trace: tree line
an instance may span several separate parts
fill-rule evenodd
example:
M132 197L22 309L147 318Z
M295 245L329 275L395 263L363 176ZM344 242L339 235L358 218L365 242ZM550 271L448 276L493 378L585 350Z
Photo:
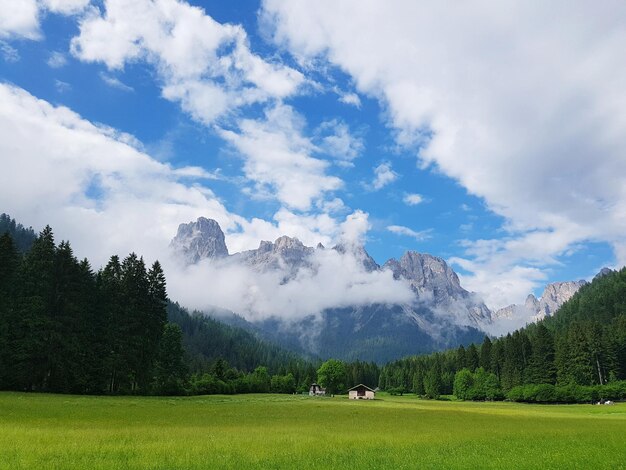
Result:
M0 237L0 389L74 393L147 393L158 390L183 372L180 328L166 322L166 290L164 274L158 260L148 270L142 258L132 253L123 260L114 255L103 269L95 273L86 259L80 261L74 256L70 243L63 241L56 246L52 229L48 225L35 239L27 253L21 254L8 231Z
M387 364L381 372L379 386L394 393L408 391L431 398L454 394L461 399L490 400L507 398L518 401L557 402L585 402L605 398L626 399L626 269L603 276L584 286L551 317L494 340L486 336L481 345L472 344L443 352L407 358Z

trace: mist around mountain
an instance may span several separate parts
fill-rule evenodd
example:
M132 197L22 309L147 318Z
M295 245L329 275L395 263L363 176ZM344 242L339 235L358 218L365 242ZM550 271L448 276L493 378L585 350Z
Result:
M179 263L179 270L170 283L175 296L191 308L203 311L227 310L243 318L269 338L295 350L326 357L336 357L348 360L372 360L380 363L409 354L424 353L481 339L484 335L483 326L491 322L491 312L476 295L463 289L456 274L440 257L408 251L399 259L390 259L382 266L377 264L358 241L346 239L331 248L306 246L297 239L283 236L274 241L262 241L257 249L228 255L223 233L215 221L201 218L194 222L181 225L170 245L171 251Z

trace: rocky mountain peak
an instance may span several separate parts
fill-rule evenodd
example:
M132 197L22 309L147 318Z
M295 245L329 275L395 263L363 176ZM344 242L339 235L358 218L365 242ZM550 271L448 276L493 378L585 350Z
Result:
M376 262L369 254L362 245L354 244L339 243L332 248L339 253L344 254L348 252L353 254L358 261L360 261L364 268L369 272L375 271L380 269L380 267Z
M611 274L615 272L615 271L609 268L605 267L604 267L594 276L594 280L605 276Z
M391 259L384 265L393 270L394 278L403 278L409 280L412 286L417 288L430 287L437 287L452 291L462 290L458 277L455 272L451 269L443 259L428 254L424 254L412 251L408 251L399 260Z
M289 250L295 250L302 251L305 247L302 242L296 238L294 238L287 236L280 236L274 243L274 251L279 252L283 252Z
M442 258L409 250L399 260L391 259L385 263L385 267L392 270L394 278L407 280L420 299L424 301L432 302L434 306L450 312L465 311L471 321L476 324L487 323L491 322L491 312L477 296L465 290L461 285L457 275Z
M196 222L184 223L179 225L177 233L169 245L187 264L193 264L202 259L211 258L223 258L229 255L225 242L225 236L217 221L203 217L199 217Z
M579 281L556 282L547 285L544 290L538 304L537 319L541 319L554 314L559 307L573 296L587 281L581 280Z
M536 321L552 315L557 311L559 307L573 296L586 282L583 280L577 281L557 282L546 285L540 298L538 299L532 294L528 295L523 305L510 305L499 310L494 313L494 318L522 318L528 321Z
M539 300L532 293L527 296L527 297L524 304L525 307L533 311L537 311L539 304Z

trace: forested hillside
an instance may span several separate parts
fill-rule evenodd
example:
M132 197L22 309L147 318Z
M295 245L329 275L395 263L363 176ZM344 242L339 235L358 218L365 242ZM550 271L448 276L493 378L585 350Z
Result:
M411 357L388 364L381 373L380 388L395 390L408 390L431 397L454 393L461 398L476 399L498 399L506 396L512 400L550 402L557 401L590 401L603 396L626 397L626 367L626 269L598 277L591 283L583 287L551 317L493 341L487 336L483 343L435 354Z
M20 253L24 253L29 250L37 236L32 228L33 227L26 228L21 224L17 223L15 219L13 219L8 215L3 212L0 216L0 235L7 233L11 236L16 248Z

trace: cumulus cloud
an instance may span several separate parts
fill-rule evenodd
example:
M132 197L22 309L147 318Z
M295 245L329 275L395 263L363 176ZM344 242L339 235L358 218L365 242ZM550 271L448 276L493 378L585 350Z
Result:
M76 14L84 10L90 2L88 0L0 0L0 37L15 37L35 40L41 38L40 27L40 19L43 13L47 11L60 14L69 15Z
M333 191L343 186L340 179L326 174L328 162L311 156L317 150L311 140L303 135L304 119L289 106L282 104L266 109L264 119L241 119L236 130L219 129L219 133L227 141L233 145L244 159L244 172L247 178L255 182L258 191L265 192L269 189L279 201L288 207L300 210L306 210L310 208L313 201L323 196L325 192Z
M476 0L453 6L439 2L398 0L387 2L320 2L263 0L263 24L272 28L269 35L301 61L332 63L351 76L359 92L379 99L385 108L385 116L396 131L398 144L418 146L420 167L432 165L436 170L458 181L470 194L483 198L488 208L505 218L506 241L490 240L469 242L463 263L470 273L463 280L485 295L496 289L514 296L532 286L545 275L545 267L570 245L586 241L605 241L612 245L619 265L626 263L626 239L626 120L622 111L626 103L622 85L626 80L626 62L624 56L626 4L611 0L598 9L595 4L563 2L537 4L514 0L496 3ZM475 254L475 250L491 246L494 259ZM548 241L548 249L535 242L541 238ZM502 278L512 279L510 287Z
M376 191L381 189L394 181L398 178L398 174L392 170L391 162L383 162L374 168L374 180L368 186L372 189Z
M408 205L411 206L417 205L425 201L422 195L415 193L407 193L409 194L405 194L403 198L403 202Z
M246 32L241 26L217 22L200 8L175 0L139 0L131 2L119 0L105 0L103 13L93 8L80 23L80 34L71 41L71 52L80 59L89 62L101 62L111 69L119 69L129 62L144 61L154 66L162 84L162 96L169 100L179 102L183 109L200 122L210 125L218 118L243 106L264 102L273 98L283 98L294 94L303 81L302 73L286 66L266 61L250 51Z
M6 155L0 175L0 200L5 201L3 209L24 223L38 228L50 223L57 232L57 237L71 240L79 256L87 256L98 266L111 254L135 251L151 258L158 257L181 221L204 215L217 219L227 229L234 229L240 218L229 213L206 187L182 184L176 169L156 161L136 148L134 139L109 128L93 125L65 107L55 107L17 87L1 84L0 90L0 154Z
M141 150L143 146L134 137L100 125L96 126L65 107L56 107L15 86L0 83L0 154L10 156L3 160L3 170L0 174L0 198L6 211L23 223L39 228L50 223L58 239L70 240L78 257L89 257L97 270L113 254L124 255L132 251L144 255L149 262L157 258L163 262L172 298L194 307L217 305L246 313L247 309L265 316L269 311L302 313L309 308L311 313L328 306L346 305L360 298L362 302L402 299L401 291L386 292L391 278L386 274L368 275L353 266L357 262L334 254L321 254L316 272L302 271L292 285L283 288L275 275L262 276L258 279L243 268L229 267L217 276L210 266L205 270L192 268L187 272L167 256L167 247L179 224L204 216L216 219L225 232L229 249L236 252L257 247L260 240L272 240L286 234L313 246L320 242L328 246L339 241L359 242L369 227L366 213L357 210L340 221L326 214L302 214L282 208L269 220L254 218L249 220L229 211L203 182L212 180L214 174L197 167L174 168L151 157ZM325 300L315 299L324 288L330 294ZM339 267L347 269L336 282ZM333 284L332 296L328 284Z
M387 230L395 234L400 235L411 237L417 241L423 241L432 237L431 230L416 231L404 226L395 225L387 226Z
M0 0L0 37L8 37L15 36L30 39L37 39L39 36L39 9L36 0L25 0L21 1L9 0Z

